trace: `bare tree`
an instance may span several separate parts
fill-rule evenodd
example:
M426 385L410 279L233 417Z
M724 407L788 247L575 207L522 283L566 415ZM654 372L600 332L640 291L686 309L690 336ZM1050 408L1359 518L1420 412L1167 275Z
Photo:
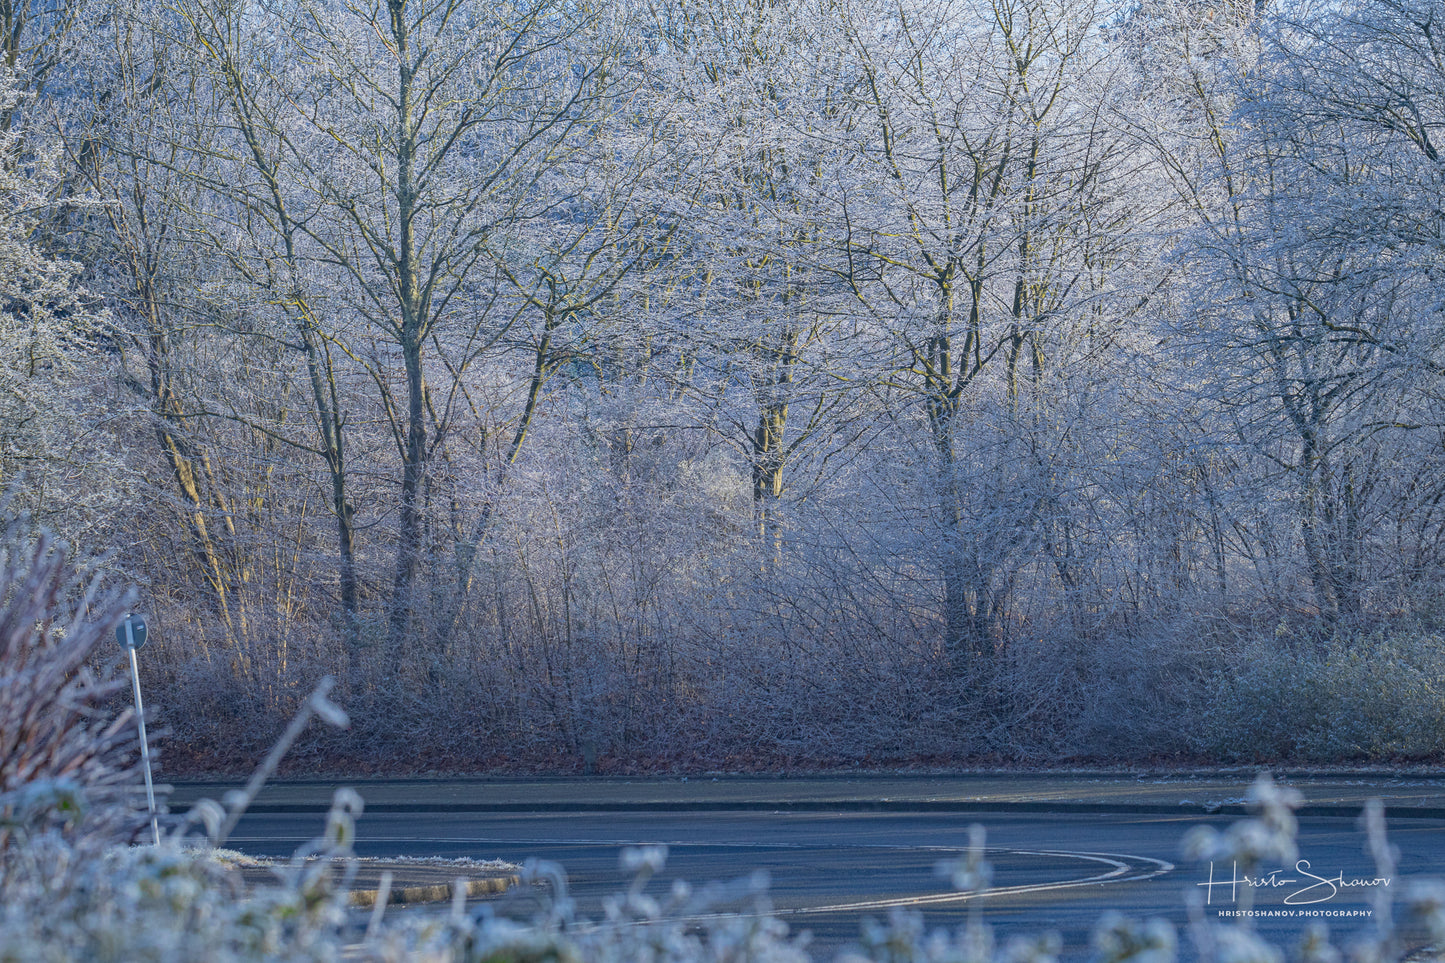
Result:
M696 282L691 322L677 333L702 365L691 370L729 441L743 457L751 474L754 523L766 566L776 568L784 553L785 494L796 485L805 460L821 466L849 445L848 421L859 379L830 370L830 346L845 321L837 303L848 294L824 264L834 257L826 194L828 143L848 85L835 12L813 3L671 4L654 12L659 52L650 62L651 81L688 125L672 133L680 160L676 206L686 210L686 233L675 246ZM747 385L748 405L734 403L729 397L737 384Z
M1129 225L1129 206L1119 200L1131 162L1126 145L1106 120L1116 68L1093 37L1099 13L1087 4L1052 4L1031 0L983 5L951 1L931 4L895 3L852 7L845 29L860 77L850 109L851 156L836 199L847 277L892 360L890 383L900 401L919 410L931 439L936 467L937 554L942 570L945 649L958 668L988 663L1020 555L1037 540L1050 497L1044 489L1007 481L994 493L1008 503L979 504L986 518L972 518L960 447L961 417L996 368L1005 406L1022 415L1032 406L1051 363L1079 353L1078 337L1113 331L1091 326L1128 265L1130 246L1119 241Z
M1409 438L1437 421L1424 394L1441 370L1428 306L1429 268L1422 270L1421 255L1437 246L1427 210L1401 217L1403 197L1438 178L1428 151L1431 86L1420 83L1431 62L1392 15L1367 5L1296 23L1291 13L1263 18L1246 9L1216 23L1184 10L1152 48L1171 95L1148 133L1194 223L1178 249L1193 295L1178 342L1193 354L1192 375L1212 399L1220 418L1210 444L1239 466L1230 484L1252 491L1255 506L1282 495L1295 544L1265 546L1266 528L1252 531L1245 554L1259 566L1271 558L1297 559L1324 627L1357 622L1384 570L1379 563L1393 505L1403 496L1432 502L1437 487L1412 470L1401 473ZM1159 58L1165 39L1176 57Z
M339 401L332 396L325 341L315 300L307 290L316 276L327 286L328 314L357 320L346 348L372 379L391 432L400 465L397 535L389 612L390 647L395 655L409 629L425 547L425 479L451 428L449 403L476 360L499 345L518 315L500 302L491 252L535 180L553 164L588 118L587 109L607 79L605 44L595 43L598 14L547 0L478 8L458 2L431 5L394 0L368 4L295 2L245 11L196 3L183 8L193 38L224 84L227 105L245 143L237 155L255 188L242 209L275 236L278 258L253 276L285 296L308 366L343 546L347 538ZM435 352L450 383L445 404L434 408L428 356ZM272 36L254 28L262 21L288 25Z

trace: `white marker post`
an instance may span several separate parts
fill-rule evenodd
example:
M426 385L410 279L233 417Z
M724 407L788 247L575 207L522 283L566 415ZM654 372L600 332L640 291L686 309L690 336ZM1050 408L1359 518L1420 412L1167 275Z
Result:
M134 698L141 746L148 805L155 845L160 845L160 839L144 716L136 650L146 642L147 628L143 616L128 613L125 619L116 629L117 640L128 651L132 677Z

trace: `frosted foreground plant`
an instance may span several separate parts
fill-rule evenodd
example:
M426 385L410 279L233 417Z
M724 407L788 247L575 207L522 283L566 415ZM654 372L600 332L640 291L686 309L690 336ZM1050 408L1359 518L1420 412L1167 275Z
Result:
M238 872L205 854L185 849L185 835L199 823L212 845L222 840L290 744L313 715L342 726L346 716L325 697L331 683L324 679L245 791L221 804L199 804L160 846L121 846L144 822L132 789L140 780L131 713L112 698L126 683L99 676L92 666L129 600L123 592L100 597L96 580L76 571L50 537L26 538L19 522L10 522L0 536L0 961L134 961L329 960L337 957L349 877L337 861L349 854L361 799L347 789L338 793L323 835L301 851L273 885L245 894Z
M1202 896L1190 893L1191 938L1199 960L1221 963L1282 963L1287 955L1307 963L1338 963L1347 958L1356 963L1390 963L1406 958L1437 959L1445 945L1445 885L1436 880L1411 880L1404 888L1407 924L1425 930L1432 943L1407 954L1405 935L1396 923L1390 890L1382 886L1372 890L1372 922L1370 930L1357 935L1345 953L1332 942L1328 929L1321 923L1312 924L1289 955L1256 934L1249 911L1252 906L1252 887L1242 887L1237 922L1222 924L1205 918ZM1296 810L1305 802L1298 790L1278 786L1267 773L1260 775L1248 791L1247 804L1254 817L1236 823L1223 833L1201 826L1186 835L1182 844L1185 856L1200 861L1215 860L1232 862L1247 876L1267 862L1290 863L1298 858ZM1383 805L1379 799L1368 800L1360 820L1366 836L1366 849L1374 860L1377 879L1396 879L1398 852L1387 841Z
M153 961L165 963L338 959L343 945L339 938L345 924L355 817L362 811L362 799L349 789L337 791L322 835L298 851L288 865L278 870L276 883L247 891L236 868L212 857L210 847L220 843L253 798L260 781L313 715L344 725L345 715L325 698L332 681L328 678L313 692L246 792L233 794L225 806L202 800L158 846L111 846L97 834L74 835L61 814L88 809L85 787L70 781L40 780L10 794L10 822L25 829L0 865L0 963L39 961ZM205 828L207 849L195 850L186 834L198 824Z
M277 883L246 894L238 871L170 839L157 846L118 849L97 855L51 834L29 846L27 864L18 869L0 913L0 961L154 961L167 963L187 961L334 960L342 948L336 937L345 921L345 886L331 881L331 863L344 852L320 845L324 860L294 859ZM342 839L353 814L347 800L339 799L328 821L326 840Z
M643 884L660 870L666 850L653 847L624 853L623 866L638 873L631 889L606 903L604 920L594 923L578 917L561 868L547 863L528 866L528 877L546 883L552 896L527 924L499 918L489 905L469 914L459 902L445 918L409 919L382 930L359 951L362 959L380 961L424 960L439 963L521 963L544 960L610 963L638 960L678 963L697 961L790 961L807 959L805 945L768 911L763 879L753 878L695 896L687 885L675 884L670 896L661 902L643 894ZM1336 946L1324 926L1311 927L1290 951L1269 944L1255 932L1248 916L1227 923L1207 920L1199 905L1191 905L1190 940L1182 947L1174 925L1165 919L1134 920L1117 913L1105 914L1094 931L1093 958L1097 963L1174 963L1182 957L1208 963L1282 963L1287 957L1307 963L1385 963L1405 959L1405 943L1391 915L1387 890L1377 889L1373 930L1359 936L1346 953ZM837 963L1057 963L1062 947L1056 934L1016 937L1000 946L983 918L982 899L970 901L968 920L955 931L927 931L921 913L897 910L885 922L865 921L858 945L841 953ZM1246 796L1252 816L1221 832L1204 827L1185 836L1184 851L1193 858L1238 860L1242 867L1296 857L1300 794L1262 775ZM937 867L956 889L985 897L992 878L982 826L973 826L967 854ZM1445 882L1417 881L1405 888L1408 919L1421 923L1434 941L1445 939ZM1372 801L1364 818L1367 842L1381 876L1394 877L1394 855L1385 839L1382 806ZM741 913L718 913L719 900L747 902Z
M44 534L35 539L24 538L20 524L12 520L0 534L0 897L4 894L4 864L16 837L55 828L121 838L144 822L127 802L139 780L138 759L133 747L134 723L130 711L107 709L112 697L126 686L123 678L101 678L91 667L95 653L123 614L127 597L118 593L99 598L97 580L87 580L67 563L64 550Z
M365 925L346 908L349 865L360 798L346 789L337 794L323 834L301 849L273 884L245 892L234 869L181 846L179 829L161 847L114 849L99 860L55 831L31 839L9 869L15 875L0 913L0 961L63 960L245 961L342 959L383 963L634 963L804 963L809 957L804 937L794 936L769 908L765 873L697 889L678 881L660 897L645 891L667 859L664 846L626 850L622 866L635 874L631 886L605 901L600 920L580 916L560 865L532 862L522 874L546 896L527 921L504 918L492 902L470 907L458 897L446 912L400 914L388 920L380 903ZM921 913L897 912L885 923L866 922L858 945L842 953L838 963L1056 963L1062 948L1056 935L1016 938L999 947L975 900L968 919L956 932L926 931ZM1186 956L1210 963L1281 963L1287 956L1311 963L1382 963L1404 959L1404 943L1387 906L1379 903L1373 928L1343 953L1322 928L1312 929L1290 954L1262 940L1247 922L1209 922L1195 906ZM1296 797L1261 779L1249 797L1257 816L1220 834L1192 833L1187 846L1197 853L1287 852L1293 843ZM1173 963L1182 956L1174 926L1165 920L1137 921L1109 913L1094 931L1094 959L1100 963ZM991 877L981 826L971 829L968 854L938 868L956 886L985 896ZM1419 881L1405 887L1407 910L1436 941L1445 935L1445 882ZM1393 854L1383 836L1382 808L1373 805L1365 820L1369 843L1383 873L1393 874ZM234 814L210 803L188 817L189 825L206 824L212 837Z

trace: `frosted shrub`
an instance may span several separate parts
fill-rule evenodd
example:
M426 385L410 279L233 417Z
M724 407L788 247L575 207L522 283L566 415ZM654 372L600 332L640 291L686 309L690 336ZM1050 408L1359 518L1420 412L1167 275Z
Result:
M1141 922L1127 918L1117 913L1109 913L1103 917L1094 932L1093 945L1101 963L1172 963L1176 959L1177 937L1173 926L1166 921L1158 919Z
M6 869L6 898L0 910L0 962L65 961L184 963L190 961L334 960L339 957L347 894L344 874L339 885L333 881L332 866L350 850L326 840L346 839L348 833L337 824L349 823L353 815L343 798L332 811L326 835L317 840L322 859L296 859L278 875L277 883L246 893L237 869L212 858L209 853L186 848L174 837L156 846L104 850L70 841L54 831L32 839Z
M66 562L64 550L44 534L36 539L23 538L21 524L12 521L0 536L0 895L4 895L4 869L13 839L55 828L71 833L97 833L107 837L121 837L143 823L127 802L140 779L131 712L114 708L114 697L126 687L123 676L101 674L92 665L111 628L124 615L124 596L98 597L97 582L75 572Z
M769 911L766 874L757 873L729 884L713 884L698 890L683 882L674 883L666 897L660 899L643 894L643 886L662 865L666 847L624 850L621 864L637 873L629 889L604 901L604 917L596 922L579 916L567 893L565 874L560 866L545 862L528 863L522 875L526 882L543 885L548 895L538 913L525 925L496 916L488 905L469 915L458 903L446 917L400 919L368 941L362 950L364 960L392 963L422 959L439 963L508 963L586 961L593 963L693 963L745 963L806 963L809 959L802 941Z
M277 870L275 883L247 891L236 868L215 858L212 847L223 841L281 756L313 716L344 726L346 715L325 697L332 680L323 680L244 791L230 794L226 806L203 800L156 847L111 846L101 833L73 834L67 812L88 810L85 787L71 781L52 779L33 782L10 792L9 820L22 831L0 869L0 961L153 961L163 963L337 959L343 946L356 816L362 811L361 798L346 788L337 792L322 834L298 851L289 864ZM190 831L199 825L205 829L204 848L194 850Z
M1403 633L1333 640L1316 649L1289 650L1272 641L1253 644L1221 677L1214 701L1205 710L1199 749L1234 759L1301 759L1335 762L1345 759L1436 756L1445 750L1445 640L1434 634Z

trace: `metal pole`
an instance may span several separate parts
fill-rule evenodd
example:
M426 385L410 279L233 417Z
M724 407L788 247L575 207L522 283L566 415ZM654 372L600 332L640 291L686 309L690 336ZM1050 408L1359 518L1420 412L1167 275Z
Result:
M138 728L141 745L148 805L155 845L159 846L160 840L147 739L144 720L144 715L138 670L138 665L131 621L128 615L125 622L125 631L132 675L134 699L136 704Z

